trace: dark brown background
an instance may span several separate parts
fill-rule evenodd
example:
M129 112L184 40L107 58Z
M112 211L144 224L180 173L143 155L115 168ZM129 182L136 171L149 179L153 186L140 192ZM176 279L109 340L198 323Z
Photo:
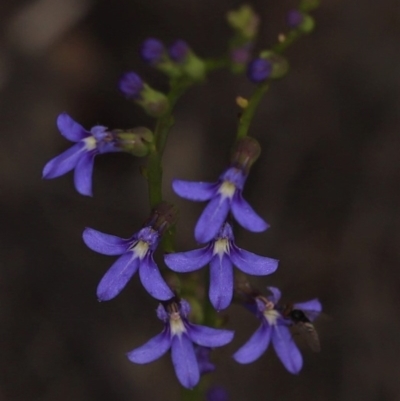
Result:
M161 37L168 43L177 38L185 38L200 56L216 56L222 53L230 33L224 22L224 13L241 2L224 0L63 0L7 1L0 3L0 180L1 184L0 295L0 400L82 401L177 400L180 392L169 357L145 366L132 365L124 354L156 334L161 327L154 314L155 305L135 277L119 297L109 303L98 303L95 294L96 284L114 259L89 251L80 239L83 228L87 226L124 237L130 236L147 216L146 186L137 169L142 162L125 155L108 155L96 158L93 199L82 197L73 189L72 174L50 181L41 181L43 164L69 146L55 128L56 115L65 110L87 128L98 123L117 129L152 123L149 118L118 94L116 83L122 72L133 68L157 88L166 89L166 79L140 62L137 48L147 36ZM257 113L251 132L262 144L263 152L248 181L244 195L273 227L261 235L238 230L237 241L242 248L281 259L280 269L272 277L260 280L259 285L279 285L289 299L304 300L319 296L329 317L319 323L323 351L316 356L304 348L305 367L298 377L287 374L271 350L255 363L244 367L233 362L229 356L246 340L258 322L239 307L229 308L229 328L238 328L234 342L216 354L218 367L214 380L227 387L232 400L350 400L375 401L400 399L399 285L400 121L399 80L400 4L397 0L327 0L315 14L318 29L287 52L292 68L289 77L273 85ZM179 199L169 190L170 179L215 180L224 167L237 122L236 95L248 96L253 88L244 78L218 72L204 85L193 88L177 106L175 126L165 155L165 196L182 208L177 237L179 249L194 248L193 226L203 206ZM259 48L274 43L286 12L295 2L250 1L263 18Z

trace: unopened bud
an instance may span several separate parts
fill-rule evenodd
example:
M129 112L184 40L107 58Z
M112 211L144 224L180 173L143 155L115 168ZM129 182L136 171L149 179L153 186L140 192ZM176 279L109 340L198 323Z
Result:
M233 149L231 157L231 164L243 170L247 174L254 163L258 158L261 152L261 148L257 140L251 137L245 137L237 141Z
M182 40L176 40L171 46L169 50L169 54L172 60L174 60L180 67L183 74L195 80L203 80L205 76L205 62L201 59L194 53L186 42Z
M141 98L136 101L149 115L156 118L160 117L166 113L169 107L169 101L166 95L161 92L155 90L148 85L144 83L144 88L141 94Z
M260 53L260 58L270 62L272 67L271 72L269 77L272 79L277 79L281 78L286 75L289 69L289 64L286 58L282 56L271 51L264 51Z
M248 39L253 39L257 35L260 19L259 17L249 5L243 5L237 10L228 12L227 17L228 24L234 29L239 32L242 36Z

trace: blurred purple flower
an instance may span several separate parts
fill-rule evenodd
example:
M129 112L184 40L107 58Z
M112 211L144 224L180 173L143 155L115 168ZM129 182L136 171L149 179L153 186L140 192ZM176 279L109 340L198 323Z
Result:
M146 62L152 65L156 64L162 60L165 53L165 49L163 44L160 40L153 38L147 38L143 43L141 47L140 52L142 59Z
M273 71L273 67L272 63L268 60L261 58L256 58L249 63L247 70L247 75L248 79L254 83L259 83L264 81L269 78Z
M159 300L166 300L173 297L173 293L163 279L153 258L153 254L159 244L161 236L159 232L150 225L143 228L128 239L124 239L111 235L102 233L96 230L90 228L86 228L83 233L83 240L88 247L96 252L106 255L121 255L105 274L101 280L97 288L97 295L100 301L110 300L119 294L134 274L139 270L140 279L143 285L150 295Z
M278 260L266 257L260 256L242 249L235 245L232 229L229 223L225 223L221 228L217 236L206 247L186 252L178 253L173 253L165 255L164 260L168 267L177 272L192 272L210 263L210 280L209 297L211 302L215 309L220 310L227 308L231 302L233 294L233 264L245 273L253 275L267 275L272 273L278 268Z
M242 192L247 176L242 169L234 167L229 167L220 177L217 183L197 182L186 181L174 179L172 186L175 192L180 196L187 199L195 201L210 201L204 210L197 223L195 229L195 237L198 242L203 243L211 241L217 234L230 211L241 226L252 232L260 232L266 230L269 226L262 218L258 216L249 204L242 198Z
M179 63L184 62L190 50L189 45L183 40L177 40L170 46L169 50L169 54L172 60Z
M66 113L61 113L57 119L57 126L62 135L69 140L76 143L73 146L58 156L49 161L45 166L43 170L43 178L50 179L58 177L65 174L74 169L74 181L76 190L83 195L92 196L92 176L95 156L99 154L113 152L122 151L118 145L113 132L109 131L103 126L94 126L88 131L75 121Z
M144 88L144 83L140 76L135 73L136 72L130 72L124 73L119 82L119 88L122 93L126 96L131 99L138 100L141 96L141 94Z
M287 318L276 308L281 296L280 290L274 287L267 287L273 295L266 298L259 296L255 297L256 307L256 313L261 321L261 325L252 336L247 343L242 346L233 356L236 361L243 364L251 363L259 358L267 349L271 341L274 347L276 353L286 369L293 374L297 374L301 370L303 362L302 356L293 339L292 334L289 329L293 322ZM316 299L305 302L294 304L293 307L297 309L303 309L319 313L322 308L320 302Z
M304 20L304 16L299 10L295 9L291 9L287 14L286 18L286 22L289 27L293 29L296 29Z
M183 299L179 302L175 300L164 304L160 304L157 310L157 317L164 322L165 326L163 331L158 335L150 340L142 346L131 351L127 355L130 361L139 364L145 364L153 361L161 357L170 349L172 360L177 377L183 387L190 388L196 386L200 378L200 369L193 343L203 347L219 347L227 344L232 340L234 333L231 331L211 328L204 326L192 324L188 321L188 317L190 310L190 305Z

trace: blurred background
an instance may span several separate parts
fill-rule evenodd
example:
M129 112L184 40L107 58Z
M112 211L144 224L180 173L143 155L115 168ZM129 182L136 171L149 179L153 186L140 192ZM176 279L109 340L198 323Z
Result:
M87 128L100 123L113 129L153 124L152 120L117 92L117 82L122 72L134 69L156 88L167 90L167 79L140 61L138 47L149 36L163 39L168 44L183 37L200 56L210 57L222 54L231 35L224 18L227 11L240 5L241 1L216 0L3 0L0 4L0 202L1 218L0 269L0 401L79 401L178 400L181 392L168 356L146 366L132 365L124 354L160 332L162 325L153 313L157 305L142 288L136 276L115 300L99 304L95 295L97 283L115 258L92 253L82 242L81 234L85 226L129 238L148 216L146 184L138 169L145 162L120 153L96 157L93 198L82 197L75 191L71 174L47 182L40 178L44 163L71 146L56 130L56 115L65 111ZM260 235L237 229L237 245L256 253L280 259L280 268L270 277L252 281L261 289L266 285L280 286L286 299L302 301L319 296L328 317L317 322L322 344L320 355L303 348L304 368L297 377L286 372L271 348L259 361L247 366L236 364L230 356L247 340L259 322L238 305L223 312L228 328L237 330L233 343L214 353L217 369L211 380L226 387L231 400L350 400L379 401L400 399L400 321L399 317L400 167L400 3L396 0L326 0L314 14L318 29L287 50L292 70L284 80L274 83L257 112L250 133L260 141L263 151L249 178L243 195L272 226ZM178 250L194 249L193 227L204 205L179 199L169 188L172 177L192 180L215 181L225 166L237 125L236 95L249 96L254 88L245 78L220 71L210 76L207 83L192 88L177 106L176 120L165 155L165 197L180 207L177 241ZM271 2L248 0L263 19L258 49L272 45L284 25L285 12L297 3L293 1Z

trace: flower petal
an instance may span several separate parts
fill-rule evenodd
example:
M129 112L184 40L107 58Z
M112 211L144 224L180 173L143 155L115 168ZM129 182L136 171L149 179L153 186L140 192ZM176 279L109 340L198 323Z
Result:
M294 374L298 374L302 367L303 361L302 356L293 339L288 327L281 325L275 325L273 329L272 338L272 342L276 352L279 358L285 367L290 373Z
M186 252L174 253L164 255L164 260L167 266L172 270L178 272L191 272L199 269L209 263L213 255L211 246L205 246L207 247Z
M169 331L165 329L158 335L151 339L143 345L127 353L127 357L131 362L139 364L145 364L153 361L159 358L165 354L169 349L171 345L171 340L170 336Z
M131 240L124 239L113 235L106 234L91 228L86 228L83 233L83 240L88 247L92 250L99 253L106 255L120 255L126 252L129 247Z
M299 309L306 313L307 317L312 321L317 317L322 310L322 305L318 299L316 299L318 298L307 301L293 304L293 308L295 309Z
M175 193L183 198L195 201L205 201L211 199L217 191L218 185L217 183L198 182L179 180L176 179L172 181L172 186Z
M195 230L195 237L197 241L201 243L205 243L211 241L217 234L225 220L229 211L229 198L223 198L219 195L210 201L203 211L196 225Z
M270 342L272 329L269 325L263 323L255 332L251 337L232 357L238 362L244 364L250 363L258 359L266 350Z
M153 259L152 255L147 255L141 262L139 270L139 273L142 284L151 296L159 300L167 300L173 297L174 295L171 290L165 282L161 275L158 268Z
M133 252L128 252L119 257L102 278L97 288L97 295L100 301L110 300L119 294L137 270L139 266L139 259L135 256Z
M240 192L241 191L236 191L232 200L231 207L232 213L239 224L246 229L253 232L260 232L266 230L269 226L253 209L248 202L244 200Z
M187 329L188 335L192 342L205 347L217 347L225 345L229 343L233 338L235 332L228 330L216 329L200 325L188 324Z
M238 268L244 272L248 274L255 275L267 275L273 273L277 269L278 265L278 260L267 257L257 255L237 247L236 245L232 244L230 253L230 257L233 264Z
M85 150L85 146L83 142L79 142L68 149L62 153L58 156L50 160L45 166L43 170L42 177L46 179L56 178L74 169L83 153Z
M230 259L225 255L221 256L217 255L211 260L210 267L210 283L209 294L210 300L215 309L219 311L228 307L231 302L233 294L233 268Z
M268 299L275 304L277 304L281 298L281 291L276 287L268 286L267 289L273 294L270 296L268 296Z
M64 112L59 115L57 119L57 126L62 135L67 139L74 142L77 142L90 135L81 125L71 118L68 114Z
M177 335L173 336L171 349L172 359L176 374L178 379L183 386L190 389L194 387L199 382L200 374L198 365L192 343L186 334L183 332L181 336Z
M88 196L92 196L92 177L94 162L94 158L96 154L95 152L85 152L79 160L75 168L74 177L75 188L80 194Z

